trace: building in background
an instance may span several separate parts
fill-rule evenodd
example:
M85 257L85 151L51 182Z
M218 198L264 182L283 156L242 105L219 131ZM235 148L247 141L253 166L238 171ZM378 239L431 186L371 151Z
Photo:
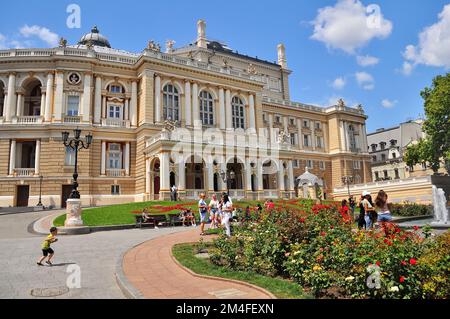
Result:
M365 122L367 118L362 108L346 107L344 102L325 108L290 101L288 70L284 45L277 47L278 61L271 62L237 53L224 44L206 38L206 22L199 20L197 26L197 41L175 49L173 41L168 41L163 53L159 44L150 41L142 53L133 53L111 47L109 40L95 27L74 45L70 45L62 38L59 47L47 49L14 49L0 51L0 206L31 206L37 204L39 191L39 176L43 176L42 199L45 206L63 207L70 192L74 160L74 152L62 144L61 133L78 128L94 136L93 145L79 154L79 188L84 206L170 198L170 186L177 185L180 198L196 198L199 192L219 192L229 189L233 198L290 198L296 195L296 177L304 173L306 167L323 182L323 193L330 199L333 188L342 184L342 175L355 175L355 182L371 182L370 157L367 153ZM263 128L276 128L278 132L267 137L271 142L282 139L284 143L276 160L267 162L246 144L238 146L236 156L226 159L218 149L211 158L188 157L178 162L169 155L174 141L161 138L168 121L190 134L199 122L204 129L213 128L224 133L237 130L258 131ZM233 178L225 184L220 173L233 171ZM265 166L273 166L277 170L271 174L263 174Z

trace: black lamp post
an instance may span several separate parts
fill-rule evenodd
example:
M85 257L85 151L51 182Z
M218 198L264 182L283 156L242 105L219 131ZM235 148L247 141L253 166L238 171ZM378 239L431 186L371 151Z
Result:
M74 131L74 138L69 139L69 132L62 132L62 136L63 144L67 147L72 148L75 152L75 159L73 179L73 188L71 193L69 197L71 199L79 199L80 195L77 189L78 188L78 184L77 180L78 176L77 167L78 155L78 151L82 149L88 149L92 142L93 136L90 134L86 135L85 142L80 138L81 130L77 128Z
M229 190L230 186L229 182L235 178L235 172L231 170L231 171L224 172L223 169L220 173L220 175L224 183L226 182L227 188L227 195L229 195Z
M342 176L341 180L344 185L347 185L348 193L349 198L350 196L350 194L349 185L353 183L353 176Z
M38 206L43 206L42 201L41 203L42 189L42 183L43 177L41 174L39 177L40 182L39 193L39 201L37 205Z

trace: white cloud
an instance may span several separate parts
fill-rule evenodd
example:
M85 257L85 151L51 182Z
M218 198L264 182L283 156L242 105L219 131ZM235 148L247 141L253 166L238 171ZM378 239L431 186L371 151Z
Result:
M357 56L357 63L361 66L365 67L366 66L370 66L375 65L379 63L379 59L375 57L367 55L363 56Z
M4 36L4 35L0 33L0 50L6 49L7 48L6 41L6 36Z
M345 79L341 77L338 77L333 81L331 85L334 89L339 90L343 89L345 87L346 83Z
M383 99L381 103L384 108L391 108L395 106L398 102L397 100L392 101L388 99Z
M56 47L58 44L59 35L53 32L52 32L47 28L36 25L30 26L26 25L21 28L20 29L20 34L26 38L28 38L34 36L38 37L40 39L45 42L52 47Z
M358 85L364 89L365 90L373 90L375 86L374 79L369 73L365 72L356 72L355 75Z
M414 67L413 66L411 63L405 61L402 66L402 70L401 71L404 75L409 76L411 74Z
M377 13L378 6L374 5L365 7L359 0L339 0L334 7L328 6L318 10L318 14L312 23L314 26L314 31L311 37L313 39L325 43L328 48L342 50L350 54L354 54L356 49L363 47L375 38L383 39L389 36L392 31L392 22L384 18L380 9ZM375 8L375 14L370 12Z
M403 73L409 75L415 65L420 64L431 66L450 68L450 4L447 4L438 16L439 20L434 24L425 28L419 35L419 42L416 46L409 44L411 45L406 46L403 56L408 61L403 64Z

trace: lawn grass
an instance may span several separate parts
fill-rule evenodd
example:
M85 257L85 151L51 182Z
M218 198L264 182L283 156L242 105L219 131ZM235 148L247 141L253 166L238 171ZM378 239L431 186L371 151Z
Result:
M172 250L173 256L184 266L198 274L237 280L249 283L265 289L270 292L278 298L283 299L309 299L313 297L304 293L301 286L294 282L280 278L274 278L258 274L252 272L236 271L223 267L212 264L208 259L202 259L195 257L195 244L181 244L173 246Z
M161 206L172 206L178 204L184 205L188 203L192 203L195 201L181 201L177 202L165 201L153 201L149 202L139 202L91 208L83 209L82 214L84 225L89 226L103 226L116 225L135 224L135 216L132 212L146 208L150 208L150 213L170 215L180 212L176 209L159 213L156 211L152 211L151 207L160 205ZM54 226L63 226L65 221L66 214L59 216L54 220ZM195 214L196 212L197 204L184 206L191 208Z

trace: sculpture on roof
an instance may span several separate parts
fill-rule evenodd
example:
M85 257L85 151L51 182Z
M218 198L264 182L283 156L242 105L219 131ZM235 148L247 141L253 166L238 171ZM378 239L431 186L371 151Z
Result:
M337 103L338 106L341 107L345 107L345 103L343 99L341 98L340 98Z
M87 49L92 49L94 45L93 46L93 41L90 39L89 39L86 44Z
M173 47L176 42L173 40L167 40L166 43L166 53L172 53L174 51Z
M287 143L289 138L288 134L284 131L280 131L279 135L278 136L278 143L281 144L285 144Z
M159 44L152 40L151 40L148 42L147 49L155 52L160 52L161 50L160 44Z
M222 65L224 69L228 68L228 60L227 59L223 59L223 61Z
M67 46L67 40L65 38L61 37L59 41L59 47L64 48Z

